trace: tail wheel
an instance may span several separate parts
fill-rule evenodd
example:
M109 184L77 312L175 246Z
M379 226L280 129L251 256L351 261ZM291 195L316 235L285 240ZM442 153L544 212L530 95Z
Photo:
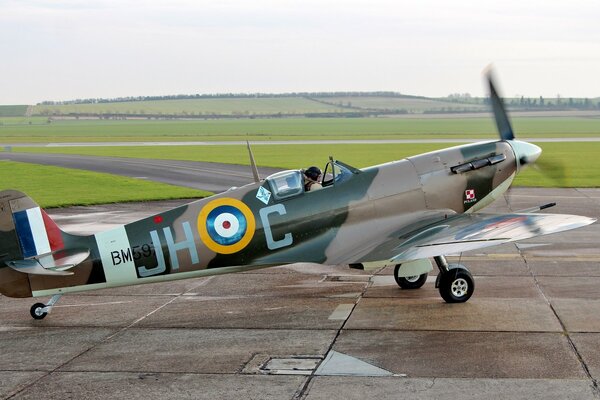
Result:
M467 301L472 295L474 291L474 280L469 270L457 268L458 269L452 269L442 274L439 278L439 292L442 298L448 303L462 303Z
M46 305L42 303L36 303L31 307L30 312L31 316L35 319L40 320L46 317L48 313L49 312L45 311Z
M403 289L417 289L423 286L427 279L429 273L424 273L424 274L405 277L398 277L401 264L397 264L395 268L394 273L394 277L397 284Z

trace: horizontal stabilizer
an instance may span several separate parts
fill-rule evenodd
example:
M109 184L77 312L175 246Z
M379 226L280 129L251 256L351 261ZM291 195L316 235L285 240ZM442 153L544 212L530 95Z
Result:
M44 268L38 260L32 259L25 260L7 261L6 265L19 272L35 275L63 276L73 275L75 273L71 272Z
M19 272L36 275L63 276L73 275L74 273L67 270L76 266L89 257L90 249L70 249L68 250L61 250L48 254L30 258L24 260L6 261L6 265Z

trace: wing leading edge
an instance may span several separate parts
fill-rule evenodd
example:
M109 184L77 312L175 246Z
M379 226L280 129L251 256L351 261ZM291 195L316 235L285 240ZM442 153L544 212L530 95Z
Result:
M378 246L369 256L397 263L418 259L463 252L560 232L586 226L597 220L582 216L558 214L514 213L508 214L476 213L455 215L400 237L389 238Z

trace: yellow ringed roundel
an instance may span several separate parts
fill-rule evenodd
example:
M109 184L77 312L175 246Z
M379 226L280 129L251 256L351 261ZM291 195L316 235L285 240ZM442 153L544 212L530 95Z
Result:
M203 243L211 250L220 254L232 254L240 251L248 245L254 234L256 225L253 213L248 206L239 200L231 198L220 198L211 201L204 206L201 210L198 217L198 232Z

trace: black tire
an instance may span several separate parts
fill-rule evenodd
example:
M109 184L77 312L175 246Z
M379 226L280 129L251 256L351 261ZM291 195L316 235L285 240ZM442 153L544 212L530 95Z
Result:
M399 287L403 289L417 289L422 287L426 281L429 273L424 273L424 274L407 277L399 277L398 275L401 264L397 264L394 271L394 276L395 280Z
M31 315L34 319L39 320L45 318L48 313L46 312L41 311L42 309L46 307L46 305L42 303L36 303L31 307L30 312Z
M456 268L442 274L439 278L439 292L442 298L448 303L462 303L467 301L472 296L475 287L473 278L471 274L468 270L460 268Z

